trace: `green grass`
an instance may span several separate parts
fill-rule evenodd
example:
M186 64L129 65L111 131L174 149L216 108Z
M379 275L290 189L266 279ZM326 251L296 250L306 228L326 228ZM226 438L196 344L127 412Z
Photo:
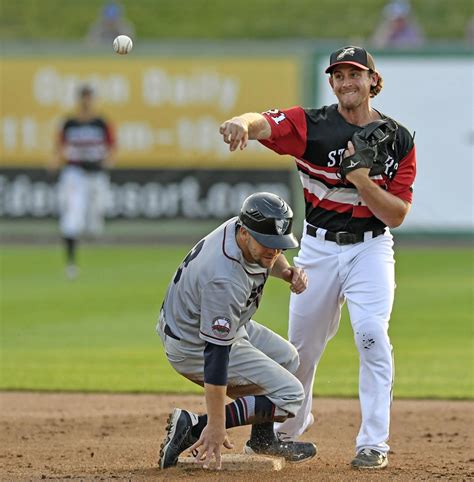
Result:
M378 22L386 0L359 0L355 2L340 0L241 0L237 8L229 9L228 0L121 0L126 16L135 26L138 39L229 39L244 38L255 39L300 38L364 39L369 38ZM82 39L106 2L102 0L17 0L10 2L6 0L0 3L0 21L1 39ZM466 25L470 16L474 14L472 0L412 0L413 12L429 38L463 39Z
M84 246L80 253L81 275L76 281L68 282L63 277L62 254L59 247L3 247L1 251L1 372L0 389L175 392L201 392L201 390L175 373L167 363L158 337L154 331L155 320L167 283L188 247L153 246L103 247ZM390 332L395 351L396 369L395 396L402 397L473 398L472 367L472 323L473 251L469 249L403 249L397 252L397 294ZM319 367L315 390L316 395L356 396L357 392L358 362L348 318L345 312L339 332L328 346ZM277 280L270 280L260 309L255 318L281 334L286 335L288 290L285 284Z

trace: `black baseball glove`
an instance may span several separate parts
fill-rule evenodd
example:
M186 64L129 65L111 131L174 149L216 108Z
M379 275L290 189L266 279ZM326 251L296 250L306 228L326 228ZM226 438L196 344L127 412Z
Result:
M353 134L351 141L352 141L355 150L354 154L342 159L339 170L339 175L344 181L348 173L356 169L363 168L370 168L369 176L381 175L385 169L385 163L389 155L387 148L390 146L394 147L398 126L395 121L388 119L382 119L373 122L367 125L361 130Z

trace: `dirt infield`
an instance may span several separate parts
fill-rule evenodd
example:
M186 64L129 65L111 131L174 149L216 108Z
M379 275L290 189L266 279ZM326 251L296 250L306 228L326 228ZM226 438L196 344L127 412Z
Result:
M353 454L353 445L359 422L358 402L354 400L316 399L314 407L316 423L304 438L316 442L319 449L319 455L310 462L300 465L288 465L280 472L274 473L193 471L189 473L176 468L161 471L156 468L157 453L164 434L166 416L174 406L179 406L200 412L204 411L203 396L185 396L29 393L5 392L0 394L1 404L0 423L1 437L0 460L0 478L5 481L53 479L58 480L255 480L263 481L342 480L469 480L474 477L474 455L472 451L474 439L474 401L394 401L392 413L391 450L388 468L377 472L358 472L351 469L348 464ZM248 426L229 431L235 446L234 452L240 453L249 432Z

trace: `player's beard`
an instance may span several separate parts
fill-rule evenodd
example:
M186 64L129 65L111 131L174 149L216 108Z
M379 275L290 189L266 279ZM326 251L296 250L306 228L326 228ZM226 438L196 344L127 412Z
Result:
M360 92L356 92L350 95L342 94L339 97L339 103L343 109L348 110L355 110L358 108L364 103L364 99Z
M355 111L361 107L369 105L370 97L370 85L366 87L365 85L358 85L355 87L342 89L335 91L340 107L345 110L350 111Z
M252 263L255 263L266 269L270 269L272 268L281 252L281 249L276 249L266 248L250 236L245 240L238 236L237 237L237 242L243 253L246 260Z
M257 264L266 269L271 269L275 263L280 253L279 252L272 257L262 255L257 258L254 258Z

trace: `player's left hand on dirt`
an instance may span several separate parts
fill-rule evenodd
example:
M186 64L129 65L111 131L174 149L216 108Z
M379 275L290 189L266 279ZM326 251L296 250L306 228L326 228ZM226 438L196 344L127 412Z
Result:
M370 169L369 176L374 176L382 174L385 169L385 163L388 157L387 147L395 142L398 127L396 123L390 119L380 119L367 125L360 131L354 133L351 140L354 152L347 155L342 159L339 170L339 174L341 179L345 180L348 174L354 170L362 168Z
M202 464L203 468L208 469L212 460L213 456L215 456L216 462L216 469L221 470L221 449L222 445L228 449L232 449L233 445L230 441L225 429L221 430L217 430L208 424L204 429L198 441L189 449L195 456L196 462Z

